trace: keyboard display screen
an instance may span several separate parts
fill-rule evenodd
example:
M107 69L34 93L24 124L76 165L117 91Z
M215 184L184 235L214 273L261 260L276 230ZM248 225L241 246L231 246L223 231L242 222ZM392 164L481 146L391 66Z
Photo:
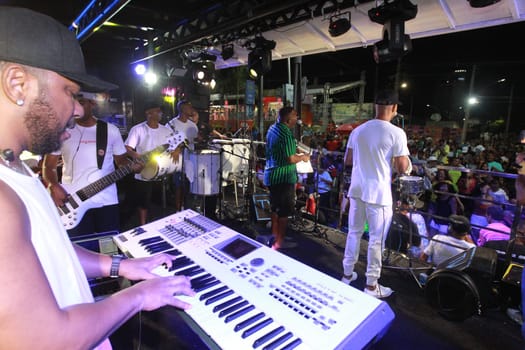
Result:
M259 247L237 236L237 238L220 248L220 250L234 259L238 259L253 251Z

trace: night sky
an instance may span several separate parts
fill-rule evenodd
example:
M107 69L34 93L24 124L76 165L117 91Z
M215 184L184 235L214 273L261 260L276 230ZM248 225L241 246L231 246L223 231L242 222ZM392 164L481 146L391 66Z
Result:
M471 109L471 118L476 118L483 122L507 117L511 85L514 84L514 94L511 113L511 124L518 128L525 128L522 112L525 105L525 56L519 46L520 37L525 31L525 21L486 28L412 40L413 50L401 59L400 81L407 81L409 88L400 92L404 105L400 108L403 114L410 114L411 109L415 123L425 123L432 113L441 113L443 120L461 121L464 115L464 109L459 109L468 94L470 81L474 64L476 68L473 91L481 102ZM375 85L389 84L388 75L396 72L396 63L376 64L372 57L372 49L368 47L302 57L302 73L308 78L309 84L321 85L326 82L349 82L359 80L360 72L366 70L367 84L365 100L369 102L373 100ZM265 84L270 87L276 87L286 81L286 60L273 61L273 71L266 77ZM357 93L353 91L332 96L335 102L357 102ZM467 70L465 73L453 73L457 69ZM507 78L504 83L496 83L500 78Z

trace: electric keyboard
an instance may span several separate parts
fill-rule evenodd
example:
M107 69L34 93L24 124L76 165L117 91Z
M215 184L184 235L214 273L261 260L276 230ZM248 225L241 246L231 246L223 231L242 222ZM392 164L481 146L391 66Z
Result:
M394 313L387 304L291 258L191 210L186 210L115 236L115 241L120 250L132 257L145 257L163 252L173 255L173 268L158 267L155 272L160 275L190 275L192 286L197 293L195 297L180 296L179 298L192 304L192 308L184 312L222 349L233 349L360 349L382 337L394 318Z

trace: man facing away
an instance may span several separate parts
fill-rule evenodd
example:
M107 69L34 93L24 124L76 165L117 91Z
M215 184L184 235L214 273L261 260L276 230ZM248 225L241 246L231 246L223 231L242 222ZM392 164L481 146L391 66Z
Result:
M349 226L343 261L343 274L342 281L347 284L357 279L357 274L354 270L355 265L358 261L361 239L365 222L369 224L369 235L365 293L378 298L385 298L392 294L392 290L379 284L382 264L382 253L393 214L391 184L393 169L400 175L409 171L410 164L406 133L400 128L390 123L397 114L398 100L398 94L390 90L385 90L378 93L375 103L376 118L368 121L352 131L349 138L345 155L345 164L352 166L351 184L348 193L350 200L350 205L348 222Z
M68 133L72 136L64 141L60 150L46 155L43 164L43 178L47 185L55 204L60 207L67 201L68 192L76 191L115 171L114 162L120 167L128 165L127 152L121 135L117 127L109 123L99 122L93 113L96 103L94 94L84 92L79 95L78 99L84 111L83 115L79 116L75 119L75 126ZM74 236L113 231L118 231L120 227L117 188L115 182L85 201L81 205L89 208L84 214L77 225L68 230L69 236ZM68 191L58 182L57 167L61 155L63 163L61 183L67 186ZM99 135L97 130L99 126L104 129L101 123L105 123L107 129L105 130L106 136ZM99 138L106 138L106 144L104 149L98 149L99 145L103 147ZM102 155L102 162L99 168L98 155Z
M291 107L283 107L279 112L277 121L268 130L266 144L266 162L264 174L264 185L269 187L270 193L272 235L275 239L272 248L275 249L287 248L284 240L287 227L288 217L293 213L295 202L295 186L297 182L297 177L296 162L311 160L309 155L296 153L296 143L292 131L298 121L297 112Z
M172 265L172 258L166 253L139 259L122 259L92 252L71 243L52 200L39 178L18 157L23 150L42 155L57 150L70 135L68 131L74 116L82 113L82 107L75 98L81 89L108 90L116 87L86 74L81 48L73 33L54 19L30 10L0 5L0 106L0 204L2 231L0 242L0 272L3 282L0 297L0 349L112 349L107 337L138 311L151 310L168 305L184 308L191 306L173 295L194 295L188 278L183 276L160 277L151 272L163 264ZM121 276L139 282L100 301L94 302L87 278Z

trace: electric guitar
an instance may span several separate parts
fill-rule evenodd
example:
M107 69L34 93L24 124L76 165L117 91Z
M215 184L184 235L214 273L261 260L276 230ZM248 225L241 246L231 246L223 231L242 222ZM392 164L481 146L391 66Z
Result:
M65 184L61 184L68 193L68 195L62 206L57 207L64 227L68 230L76 227L83 217L86 211L92 208L100 207L100 203L95 203L91 201L92 197L109 186L133 172L133 164L138 160L134 160L133 163L126 165L78 190L74 190L73 185ZM182 134L177 133L171 135L168 139L166 144L161 145L150 151L142 155L139 159L142 163L146 163L151 157L173 151L185 141Z

